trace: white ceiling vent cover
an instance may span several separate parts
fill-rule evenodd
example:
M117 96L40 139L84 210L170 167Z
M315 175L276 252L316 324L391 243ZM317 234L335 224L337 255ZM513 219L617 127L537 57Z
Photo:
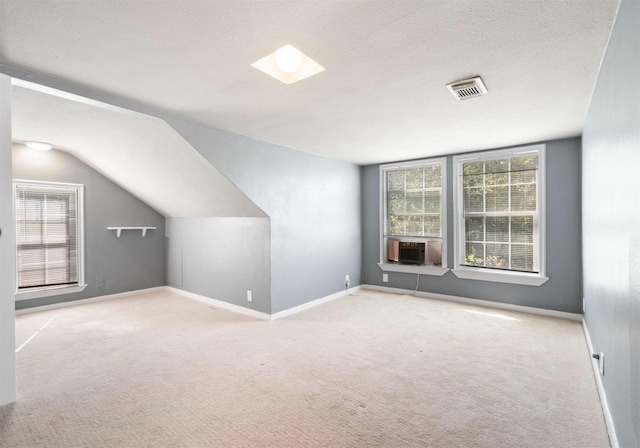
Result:
M454 82L446 85L447 89L451 92L454 97L459 100L465 100L481 96L487 92L487 89L479 75L478 77L475 77Z

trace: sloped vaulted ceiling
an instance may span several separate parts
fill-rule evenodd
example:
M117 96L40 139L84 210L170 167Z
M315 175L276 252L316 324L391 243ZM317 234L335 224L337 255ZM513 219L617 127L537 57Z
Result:
M265 217L265 213L250 200L167 124L160 119L59 92L47 93L14 85L12 103L12 130L14 140L36 140L50 142L60 149L70 153L98 171L167 217Z

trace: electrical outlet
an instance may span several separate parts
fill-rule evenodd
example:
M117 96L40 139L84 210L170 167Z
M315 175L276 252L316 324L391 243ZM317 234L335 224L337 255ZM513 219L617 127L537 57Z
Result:
M584 315L586 311L586 301L584 297L582 300L582 309Z
M248 302L252 302L253 301L252 296L252 292L251 290L247 290L247 300Z
M603 352L600 352L599 363L599 369L602 377L603 376L605 375L605 366L604 361L605 363L605 358Z
M350 284L350 278L348 274L345 277L345 288L349 288Z
M104 277L99 277L97 278L96 279L96 283L98 288L100 288L104 287Z
M388 282L388 275L387 273L383 273L382 277L382 281L386 283Z

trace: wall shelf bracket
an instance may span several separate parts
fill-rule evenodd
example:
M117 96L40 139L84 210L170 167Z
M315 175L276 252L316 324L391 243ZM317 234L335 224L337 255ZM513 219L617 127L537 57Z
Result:
M156 227L122 227L118 226L120 227L107 227L107 230L116 230L116 235L118 239L121 235L122 230L141 230L142 232L142 237L146 236L147 230L156 230Z

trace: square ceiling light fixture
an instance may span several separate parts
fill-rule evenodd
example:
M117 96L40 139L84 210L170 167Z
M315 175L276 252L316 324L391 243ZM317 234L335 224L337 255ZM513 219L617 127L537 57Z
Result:
M315 75L326 70L316 62L291 45L287 45L251 64L255 68L286 84L290 84Z

